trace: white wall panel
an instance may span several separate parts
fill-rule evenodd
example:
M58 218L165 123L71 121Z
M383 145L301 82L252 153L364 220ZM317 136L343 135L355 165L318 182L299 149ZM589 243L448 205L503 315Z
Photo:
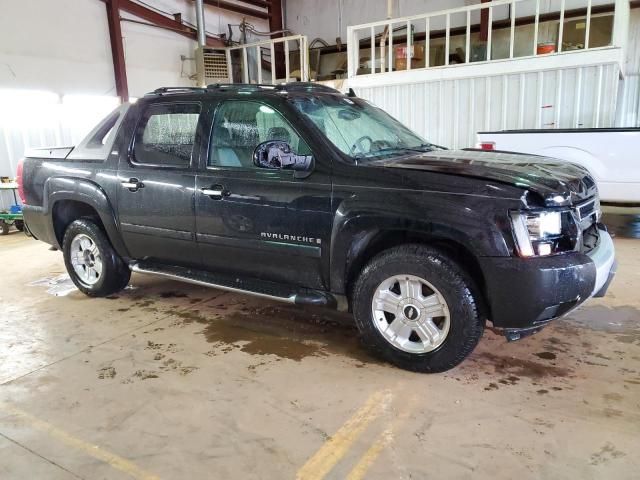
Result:
M5 0L0 2L0 87L42 89L62 94L81 93L100 95L115 95L115 85L105 4L99 0ZM188 76L181 76L181 55L193 58L196 41L170 31L124 21L121 22L130 95L137 97L160 86L194 85ZM211 33L227 33L227 23L238 24L244 16L206 6L205 13L207 31ZM185 21L195 23L194 1L188 0L145 0L149 4L168 12L181 13ZM268 23L264 20L247 17L258 30L268 30ZM195 73L194 62L186 62L187 74ZM132 15L122 12L122 18L135 19Z
M448 147L459 148L475 146L477 131L526 128L614 127L619 71L619 65L612 63L598 66L589 66L514 74L492 75L481 77L437 80L406 84L354 88L358 95L371 101L431 141ZM582 77L580 89L576 84L578 77Z

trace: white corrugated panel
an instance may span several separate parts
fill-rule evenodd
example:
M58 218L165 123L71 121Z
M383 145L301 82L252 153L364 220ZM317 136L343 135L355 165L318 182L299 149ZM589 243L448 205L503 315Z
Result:
M614 126L619 74L619 66L615 63L602 65L555 69L537 72L529 72L469 78L445 79L406 84L354 88L358 95L373 102L432 142L454 148L473 147L476 141L476 132L486 130L541 128L610 127Z
M620 100L617 111L616 127L640 127L640 74L627 74L621 84Z
M618 107L618 113L616 121L616 126L623 127L640 127L640 9L632 9L630 17L629 36L627 46L625 72L625 76L621 83L620 101Z

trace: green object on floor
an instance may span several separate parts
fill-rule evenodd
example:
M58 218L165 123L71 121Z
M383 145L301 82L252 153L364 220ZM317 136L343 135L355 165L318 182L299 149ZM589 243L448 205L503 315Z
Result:
M24 231L24 222L22 213L12 213L0 212L0 235L8 235L11 225L13 225L20 231Z

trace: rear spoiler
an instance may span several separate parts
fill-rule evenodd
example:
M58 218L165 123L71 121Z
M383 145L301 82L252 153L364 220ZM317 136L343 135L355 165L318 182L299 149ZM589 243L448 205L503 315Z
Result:
M71 152L74 148L72 145L68 147L53 147L33 148L26 150L25 157L35 158L54 159L66 159Z

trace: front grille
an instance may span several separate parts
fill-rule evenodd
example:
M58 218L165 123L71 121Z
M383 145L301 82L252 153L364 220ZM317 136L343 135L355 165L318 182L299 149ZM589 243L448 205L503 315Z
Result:
M592 250L598 245L599 239L599 231L595 222L588 228L582 232L582 242L580 250L583 253L588 253Z
M582 222L584 220L589 219L594 221L590 223L592 223L598 220L600 207L599 203L599 199L596 197L579 204L576 208L576 212L578 216L578 220Z
M577 205L575 209L575 216L578 227L582 234L579 249L582 253L587 253L594 249L598 244L599 240L599 233L597 224L601 216L599 199L597 196Z

